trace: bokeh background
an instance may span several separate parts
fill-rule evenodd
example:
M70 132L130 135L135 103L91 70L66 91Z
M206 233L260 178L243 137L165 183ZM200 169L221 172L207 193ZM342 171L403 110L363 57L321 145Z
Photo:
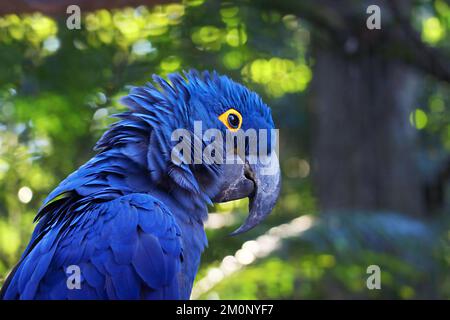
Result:
M92 147L108 125L114 121L110 116L123 108L117 100L128 91L127 85L143 85L155 73L163 75L189 68L216 70L246 85L260 94L272 108L276 125L280 129L283 184L281 198L272 215L258 228L237 237L226 236L245 218L247 202L243 200L213 207L207 225L209 247L204 254L192 297L198 299L349 299L372 298L414 299L450 299L450 114L449 110L450 54L450 3L446 0L396 1L307 0L303 1L241 1L187 0L182 2L117 0L113 1L0 0L0 284L17 261L28 241L33 228L33 218L43 199L59 182L93 155ZM82 11L81 30L68 30L66 7L77 3ZM381 9L381 31L366 28L367 7L376 3ZM378 265L381 270L381 290L369 290L366 285L368 265Z

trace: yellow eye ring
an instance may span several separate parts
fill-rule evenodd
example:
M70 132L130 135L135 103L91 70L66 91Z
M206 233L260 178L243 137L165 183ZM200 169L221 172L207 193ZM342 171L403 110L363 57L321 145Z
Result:
M240 113L236 110L232 108L230 108L230 109L221 114L218 118L230 131L235 132L239 130L241 128L242 124L242 117Z

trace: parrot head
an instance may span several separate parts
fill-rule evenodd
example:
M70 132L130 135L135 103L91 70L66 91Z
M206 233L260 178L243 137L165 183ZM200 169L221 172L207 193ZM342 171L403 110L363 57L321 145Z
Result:
M277 136L270 109L257 94L227 77L219 75L215 72L199 72L192 70L183 74L168 74L168 82L157 75L153 77L155 84L135 88L122 100L132 111L120 116L124 119L140 119L151 124L154 133L149 137L150 145L147 157L154 181L163 181L171 191L181 190L192 198L200 194L210 202L220 203L249 197L249 214L244 224L232 234L237 234L251 229L264 219L272 210L278 198L280 189L280 168L274 140Z

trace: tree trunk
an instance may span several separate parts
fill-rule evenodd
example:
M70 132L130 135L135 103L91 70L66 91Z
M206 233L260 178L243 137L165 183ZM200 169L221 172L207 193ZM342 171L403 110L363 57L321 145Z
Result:
M314 73L312 107L316 117L316 131L314 147L314 170L321 210L328 211L355 209L360 210L387 210L416 215L423 213L423 205L414 150L415 130L409 122L409 115L413 108L419 80L409 67L395 61L388 61L378 55L366 51L363 55L350 57L336 51L319 49L316 54L316 61Z

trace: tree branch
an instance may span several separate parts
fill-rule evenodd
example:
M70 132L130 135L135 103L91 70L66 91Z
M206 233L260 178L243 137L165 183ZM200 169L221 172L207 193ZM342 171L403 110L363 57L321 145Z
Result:
M430 47L421 40L420 36L413 28L410 23L410 19L405 16L400 9L395 1L387 1L390 7L394 17L399 24L403 32L403 36L394 37L392 40L394 44L400 41L399 43L405 46L409 54L404 54L400 56L405 62L415 66L427 73L434 76L438 79L442 80L446 82L450 82L450 57L439 49Z
M155 6L153 5L175 2L175 0L169 1L171 0L16 0L12 1L3 1L0 7L0 15L3 15L13 13L21 13L40 12L47 15L54 16L60 16L67 15L66 11L68 6L73 5L78 5L82 12L95 11L93 10L104 9L121 8L129 6L136 7L142 5Z
M383 8L389 8L388 12L381 12L384 18L382 30L367 30L365 25L366 13L364 9L366 2L343 1L319 0L281 1L262 0L255 2L262 8L268 7L284 13L294 14L304 19L323 32L337 44L336 49L343 50L344 46L343 42L352 37L359 37L359 41L370 44L372 51L379 54L385 54L390 58L397 59L439 79L446 82L450 82L450 53L429 46L422 41L419 34L411 26L410 19L401 13L405 11L409 12L409 2L396 0L380 0L370 1L378 4ZM401 3L406 6L400 8Z

